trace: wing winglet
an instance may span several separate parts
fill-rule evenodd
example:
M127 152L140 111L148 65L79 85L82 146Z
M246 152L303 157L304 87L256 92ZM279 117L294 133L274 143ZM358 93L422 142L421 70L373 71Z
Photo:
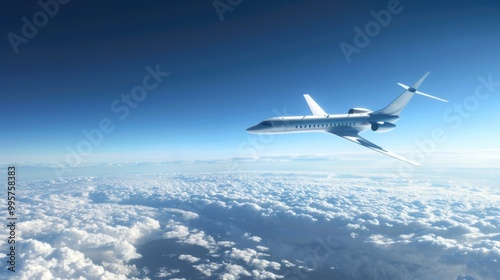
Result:
M313 115L319 116L323 116L328 115L310 96L309 94L304 94L304 97Z

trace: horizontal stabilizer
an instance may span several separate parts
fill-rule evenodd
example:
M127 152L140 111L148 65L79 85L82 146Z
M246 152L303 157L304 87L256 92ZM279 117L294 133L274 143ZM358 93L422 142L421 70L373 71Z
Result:
M304 97L313 115L319 116L323 116L328 115L308 94L304 94Z
M441 101L445 102L449 102L448 101L431 95L421 92L417 90L415 90L415 93L431 98ZM410 90L411 92L411 88L406 85L405 85L401 83L396 83L400 86L407 90Z

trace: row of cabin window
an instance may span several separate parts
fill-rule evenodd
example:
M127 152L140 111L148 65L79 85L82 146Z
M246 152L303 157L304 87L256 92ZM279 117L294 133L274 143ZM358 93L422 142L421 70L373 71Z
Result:
M355 123L346 123L342 124L325 124L317 125L317 128L318 127L327 127L338 126L345 125L343 126L350 125L355 125ZM303 126L301 125L299 126L297 125L294 127L298 128L302 128ZM316 125L309 125L309 128L313 127L314 128L316 127ZM304 129L305 128L307 128L307 125L304 125Z

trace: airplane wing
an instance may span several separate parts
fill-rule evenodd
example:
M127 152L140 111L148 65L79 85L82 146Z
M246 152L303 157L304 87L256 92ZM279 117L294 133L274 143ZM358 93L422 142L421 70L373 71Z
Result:
M324 116L328 115L308 94L304 94L304 97L313 115L320 116Z
M336 131L334 132L328 132L343 138L370 149L389 156L400 160L411 164L417 166L421 165L417 163L392 152L388 151L377 145L369 141L358 135L356 131Z

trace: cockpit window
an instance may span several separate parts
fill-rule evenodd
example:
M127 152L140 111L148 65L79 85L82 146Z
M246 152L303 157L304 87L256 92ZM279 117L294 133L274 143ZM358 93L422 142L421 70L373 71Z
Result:
M272 127L272 123L269 121L262 121L260 124L260 125L268 127Z

